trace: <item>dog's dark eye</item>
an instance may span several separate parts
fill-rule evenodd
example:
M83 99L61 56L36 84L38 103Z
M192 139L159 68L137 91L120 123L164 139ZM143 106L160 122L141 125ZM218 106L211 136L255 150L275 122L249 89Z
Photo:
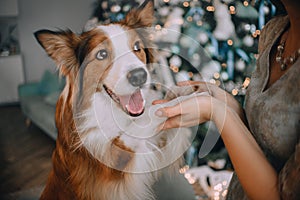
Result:
M140 51L141 50L140 43L138 40L136 43L135 41L134 48L133 46L134 51Z
M107 50L103 49L101 50L97 53L96 58L99 60L105 60L103 59L107 58L108 54Z

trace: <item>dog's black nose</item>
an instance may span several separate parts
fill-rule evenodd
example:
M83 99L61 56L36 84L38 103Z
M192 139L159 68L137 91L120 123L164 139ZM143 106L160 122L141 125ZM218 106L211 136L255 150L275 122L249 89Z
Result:
M147 80L147 73L145 69L141 68L137 68L135 69L134 69L128 72L127 77L127 78L131 85L135 87L139 87L143 85Z
M146 84L147 78L147 73L145 69L141 68L137 68L137 69L132 70L127 74L127 78L130 84L135 87L139 87L143 85L145 82Z

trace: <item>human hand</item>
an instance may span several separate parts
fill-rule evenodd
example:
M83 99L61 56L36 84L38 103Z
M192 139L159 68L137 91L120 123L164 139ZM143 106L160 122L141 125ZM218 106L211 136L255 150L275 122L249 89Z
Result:
M245 122L244 112L239 102L231 95L216 85L211 83L196 81L187 81L183 82L179 82L178 85L170 89L163 100L157 100L152 103L155 104L159 104L167 102L179 96L183 96L188 95L194 93L198 93L205 92L211 96L209 102L207 98L201 97L194 97L193 99L189 99L174 106L165 108L159 110L158 115L170 118L159 128L165 129L172 128L176 128L180 126L184 126L186 127L196 125L203 122L211 120L212 102L218 101L218 103L214 105L214 109L217 111L223 110L223 108L227 107L231 109L240 116L241 119ZM221 114L225 113L221 111Z
M163 130L172 128L185 127L191 127L210 120L211 118L211 113L212 109L211 109L213 98L208 95L204 94L202 95L194 95L189 98L178 103L172 106L160 108L155 114L160 117L167 117L168 119L158 127L158 130Z
M206 92L212 96L213 97L224 103L236 112L245 123L245 118L244 111L242 108L241 104L230 94L221 88L214 84L206 82L196 81L185 81L183 82L179 82L177 87L171 88L171 90L167 92L166 96L164 100L158 100L153 102L153 104L162 103L167 101L165 100L169 100L177 97L183 95L187 95L196 92Z

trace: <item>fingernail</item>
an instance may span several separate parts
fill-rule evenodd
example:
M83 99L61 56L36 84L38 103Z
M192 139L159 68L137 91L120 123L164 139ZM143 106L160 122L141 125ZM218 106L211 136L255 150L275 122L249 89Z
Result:
M163 112L161 110L157 110L155 113L156 116L161 117L163 116Z

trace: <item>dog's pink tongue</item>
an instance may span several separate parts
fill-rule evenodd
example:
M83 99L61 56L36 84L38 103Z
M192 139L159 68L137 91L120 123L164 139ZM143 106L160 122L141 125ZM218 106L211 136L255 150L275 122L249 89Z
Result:
M132 93L134 94L124 96L120 96L120 102L124 109L127 110L128 113L134 116L136 116L142 114L144 110L144 100L142 96L141 90L139 89Z

